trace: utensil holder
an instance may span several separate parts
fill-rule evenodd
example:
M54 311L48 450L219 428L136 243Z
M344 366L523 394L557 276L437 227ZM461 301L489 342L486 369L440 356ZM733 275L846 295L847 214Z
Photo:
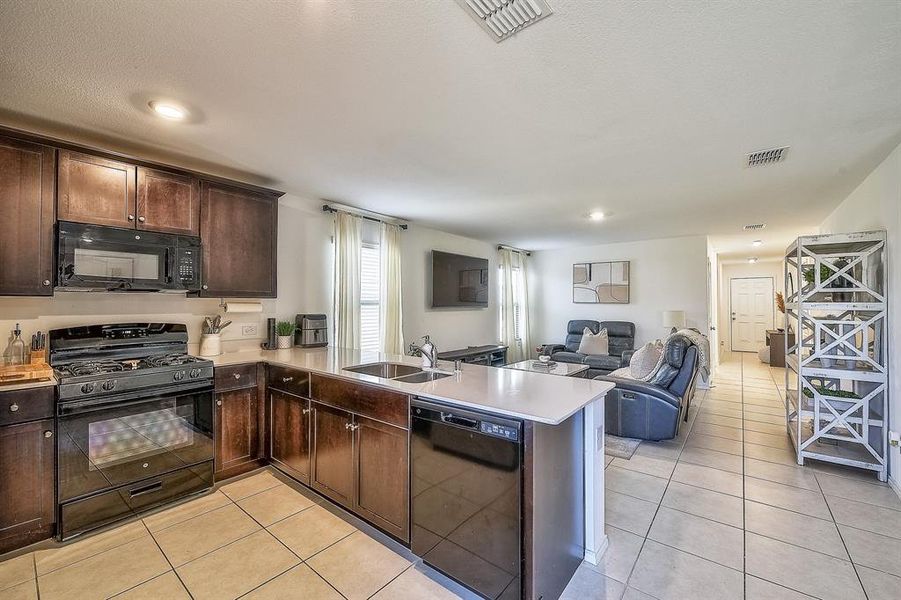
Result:
M221 334L202 334L199 352L200 356L217 356L221 354Z

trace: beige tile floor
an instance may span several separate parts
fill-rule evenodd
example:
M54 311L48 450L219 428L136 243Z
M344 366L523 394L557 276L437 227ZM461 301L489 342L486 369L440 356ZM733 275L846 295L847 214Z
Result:
M782 400L783 372L760 364L753 355L736 354L719 367L715 388L697 394L689 418L675 441L642 444L630 460L607 458L606 522L610 546L599 566L583 564L565 592L564 599L660 600L711 599L896 599L901 588L901 502L891 489L862 472L813 463L803 468L796 465L785 432ZM420 564L410 552L353 517L329 507L316 496L266 470L224 486L213 493L97 535L62 546L38 550L0 562L0 596L3 600L120 598L125 599L342 599L437 599L473 596Z
M643 599L766 600L818 598L824 600L895 600L901 597L901 501L893 490L866 472L812 462L801 468L795 463L784 423L784 370L762 365L753 354L731 354L719 368L714 389L697 393L689 419L675 441L642 444L631 460L607 459L606 519L609 548L599 566L583 564L563 596L568 599L638 600Z
M84 539L61 546L41 549L0 562L0 597L4 600L46 600L65 599L178 600L282 599L297 598L314 600L367 599L453 599L470 594L429 569L423 567L409 551L355 518L330 508L318 497L266 470L226 485L211 494Z

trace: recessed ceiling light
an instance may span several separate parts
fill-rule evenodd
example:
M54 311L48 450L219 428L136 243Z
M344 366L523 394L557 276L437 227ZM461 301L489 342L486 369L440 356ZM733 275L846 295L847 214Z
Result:
M755 240L752 242L752 246L757 247L761 246L763 244L762 240Z
M749 257L747 261L749 262L747 263L753 264L758 262L758 257Z
M601 211L591 211L588 216L591 220L595 221L599 221L603 220L605 216L603 212Z
M182 107L172 103L156 101L151 101L149 104L150 107L157 115L170 120L183 120L187 115L187 110Z

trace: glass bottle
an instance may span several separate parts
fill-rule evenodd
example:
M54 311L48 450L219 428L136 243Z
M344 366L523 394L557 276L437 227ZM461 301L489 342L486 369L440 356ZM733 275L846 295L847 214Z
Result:
M6 362L10 364L25 364L25 359L26 349L24 341L21 338L21 332L20 325L18 322L14 331L13 332L14 336L12 340L9 344L4 355L7 360Z

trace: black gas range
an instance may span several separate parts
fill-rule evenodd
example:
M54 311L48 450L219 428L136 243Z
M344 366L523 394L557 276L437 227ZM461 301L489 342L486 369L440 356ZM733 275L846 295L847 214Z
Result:
M66 539L184 496L208 490L213 484L213 363L187 354L188 332L184 324L160 323L130 323L85 326L54 330L49 333L50 362L59 381L56 410L57 430L57 486L60 538Z

